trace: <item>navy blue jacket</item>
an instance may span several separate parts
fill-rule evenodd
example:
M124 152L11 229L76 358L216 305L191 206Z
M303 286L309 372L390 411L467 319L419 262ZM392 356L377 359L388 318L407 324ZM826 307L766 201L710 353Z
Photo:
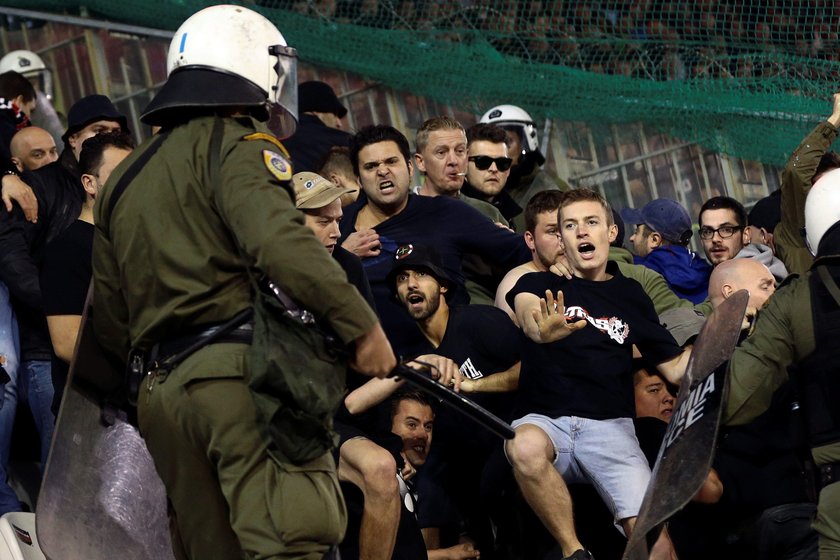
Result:
M695 304L701 303L708 297L708 282L713 268L705 260L689 250L685 247L676 245L669 245L656 248L646 257L634 257L634 263L642 265L659 273L664 277L669 286L679 297L690 300Z
M522 235L496 226L492 221L462 201L446 197L428 197L411 194L403 211L379 224L374 228L380 236L381 246L380 256L362 259L372 289L379 316L395 350L400 355L409 355L425 344L425 340L408 313L396 299L392 287L386 284L386 277L393 265L396 248L405 244L432 245L441 256L446 272L453 280L448 301L451 305L469 302L461 269L461 261L465 253L473 253L498 266L510 269L532 259ZM345 208L341 224L342 238L355 231L355 223L359 210L368 202L363 193L355 203Z

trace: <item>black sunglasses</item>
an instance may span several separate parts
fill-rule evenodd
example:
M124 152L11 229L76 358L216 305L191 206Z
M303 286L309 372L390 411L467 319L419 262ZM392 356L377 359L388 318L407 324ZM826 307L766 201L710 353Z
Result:
M498 170L502 172L506 171L511 167L513 159L506 157L499 157L495 158L483 155L471 156L467 159L474 163L477 169L482 171L489 169L492 164L495 163Z

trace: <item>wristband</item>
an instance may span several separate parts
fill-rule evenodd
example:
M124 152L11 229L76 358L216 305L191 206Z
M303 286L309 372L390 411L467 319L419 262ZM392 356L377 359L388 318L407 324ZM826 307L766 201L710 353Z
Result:
M18 172L14 170L10 169L8 169L3 172L4 177L6 175L10 175L19 176Z

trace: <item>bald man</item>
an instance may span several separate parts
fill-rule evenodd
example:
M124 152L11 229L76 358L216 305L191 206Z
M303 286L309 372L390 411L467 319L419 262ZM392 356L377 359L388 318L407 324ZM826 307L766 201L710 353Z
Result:
M27 171L33 171L57 160L58 154L55 140L49 132L39 127L32 126L21 129L13 136L10 145L12 161L20 172Z
M742 289L748 290L749 294L748 306L745 321L751 322L758 310L762 308L775 291L775 279L768 267L754 259L742 258L726 260L715 267L709 281L709 296L712 304L715 308L734 293Z

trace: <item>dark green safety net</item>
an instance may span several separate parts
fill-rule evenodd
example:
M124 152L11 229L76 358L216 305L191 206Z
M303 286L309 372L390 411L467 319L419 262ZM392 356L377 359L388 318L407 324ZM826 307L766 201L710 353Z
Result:
M840 3L833 0L622 0L541 1L477 0L352 0L268 1L248 5L272 19L307 63L354 72L386 85L478 114L499 103L520 104L534 116L593 123L642 122L675 136L733 156L780 165L810 127L831 112L831 94L837 90L840 65ZM213 3L188 1L92 0L83 5L91 17L172 30L197 9ZM36 0L7 0L7 6L79 14L79 3Z

